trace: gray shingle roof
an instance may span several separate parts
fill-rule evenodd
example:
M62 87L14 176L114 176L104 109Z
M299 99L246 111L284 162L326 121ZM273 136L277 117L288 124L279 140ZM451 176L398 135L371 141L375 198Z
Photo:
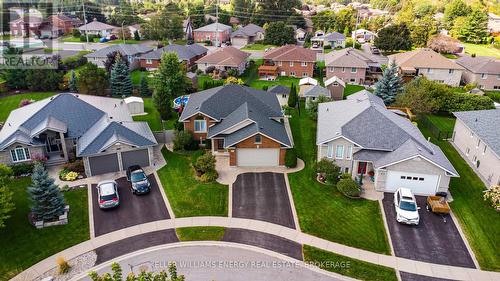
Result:
M305 98L306 97L313 97L318 98L316 97L323 96L330 97L331 95L330 91L322 86L316 85L306 89L303 94Z
M470 129L500 157L500 109L493 109L491 110L480 110L476 111L456 112L452 113L460 120Z
M92 53L85 55L85 57L92 58L101 58L105 57L109 54L116 51L120 52L122 55L133 56L146 53L151 51L154 49L153 48L145 44L118 44L114 45L111 45L111 46L100 49Z
M83 25L78 28L81 31L94 31L111 30L117 27L110 25L95 20L87 24Z
M290 93L291 89L288 87L281 85L277 85L269 87L267 91L276 94L283 94L288 95Z
M194 32L214 32L218 30L220 31L231 30L231 27L227 25L220 23L211 23L213 24L206 25L201 27L194 30Z
M265 32L263 28L257 25L253 24L249 24L247 25L239 28L231 34L231 37L249 37L256 36L259 32L263 33Z
M465 55L456 60L456 63L462 66L467 69L473 73L484 73L496 75L494 74L500 74L500 59L494 57L480 56L473 57Z
M202 46L197 44L187 45L182 45L172 44L162 48L146 53L141 56L141 59L161 59L162 54L165 52L175 52L181 61L186 60L190 60L195 57L204 53L207 53L208 49Z

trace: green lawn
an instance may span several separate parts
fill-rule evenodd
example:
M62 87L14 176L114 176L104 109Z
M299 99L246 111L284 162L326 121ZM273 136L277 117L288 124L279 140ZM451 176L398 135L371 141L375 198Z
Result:
M426 118L440 130L445 132L449 132L454 130L455 121L456 121L454 117L439 115L427 115Z
M466 43L462 43L465 47L465 52L472 55L472 54L476 54L478 56L492 56L500 58L500 50L493 47L494 46L488 45L478 44Z
M346 97L352 94L365 89L364 87L360 85L346 84L346 86L344 90L344 97Z
M156 109L153 103L152 98L143 98L144 102L144 109L146 113L149 113L147 115L143 115L133 116L133 120L136 121L146 121L153 132L154 131L160 131L164 128L162 128L162 124L159 112Z
M59 39L59 41L66 42L71 42L76 43L74 42L83 43L80 39L80 37L74 37L70 35L68 36L66 36Z
M223 238L225 231L225 227L205 226L198 227L191 227L177 228L176 231L178 237L180 241L207 241L205 240L214 241L219 241Z
M297 111L293 111L290 121L296 149L299 157L305 161L306 165L305 169L299 172L288 175L295 205L298 214L300 226L303 231L312 235L343 244L379 253L389 254L390 252L382 217L378 202L361 199L348 199L331 186L322 185L315 180L315 173L313 166L316 156L315 136L316 128L316 123L309 118L302 105L301 115L297 115Z
M256 59L258 60L254 60L254 63L250 65L240 77L243 81L245 84L249 85L254 81L259 79L258 72L258 68L261 64L262 66L263 60L261 59Z
M191 165L194 158L201 155L202 151L178 153L171 152L164 148L162 152L167 164L157 172L159 176L168 198L176 217L205 216L227 216L228 212L228 186L217 183L201 183L195 179L194 171Z
M262 50L262 51L268 48L276 47L275 45L265 44L261 44L255 43L257 44L250 44L245 46L240 50Z
M186 45L187 44L187 40L183 39L176 39L178 40L174 40L173 43L174 44L182 45Z
M130 74L132 82L132 84L136 85L140 85L141 78L144 74L148 79L148 83L149 82L151 81L152 73L148 71L142 71L138 69L133 71Z
M304 261L319 265L320 268L329 271L338 273L342 275L352 277L360 280L379 281L394 281L398 280L395 270L391 268L351 258L326 251L311 246L305 245L303 247Z
M484 184L454 148L451 144L446 141L438 141L431 137L431 141L440 147L458 172L460 176L459 178L452 178L450 182L450 190L454 200L450 205L455 215L458 219L467 239L473 250L482 270L489 270L500 271L500 245L499 241L500 233L500 213L495 211L488 203L483 200L483 191L485 188ZM418 126L426 137L432 136L428 130L422 126Z
M18 108L21 100L25 99L36 100L40 100L51 96L55 94L54 92L32 92L28 93L6 96L0 95L0 122L4 122L7 118L11 111Z
M129 44L139 44L143 41L130 39L124 41L120 39L116 39L111 41L105 42L108 44L124 44L122 43Z
M250 83L250 87L257 89L261 89L265 86L270 87L276 85L283 85L289 87L293 84L298 88L298 85L300 78L284 76L279 76L273 81L259 80L255 80Z
M29 203L27 191L27 187L31 182L31 177L13 180L9 185L10 190L14 191L14 197L15 209L6 223L6 228L0 229L0 280L6 280L14 276L37 262L69 247L89 239L89 232L87 190L81 189L64 192L66 202L70 205L69 224L62 226L55 226L39 230L33 227L28 221Z
M498 103L500 103L500 91L485 91L485 95L489 97L494 101Z

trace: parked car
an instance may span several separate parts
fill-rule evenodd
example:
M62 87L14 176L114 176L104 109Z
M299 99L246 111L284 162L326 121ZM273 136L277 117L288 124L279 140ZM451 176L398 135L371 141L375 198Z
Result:
M414 225L419 225L419 215L418 210L421 208L417 206L415 198L410 189L404 188L399 188L394 195L394 202L396 214L396 220L401 223L409 224Z
M128 167L126 174L127 176L127 180L132 183L131 184L132 188L131 186L132 193L137 194L144 194L149 192L151 188L151 185L144 171L141 167L137 165L133 165L133 166Z
M119 206L119 200L118 187L117 183L113 180L107 180L109 181L105 181L99 182L97 187L98 193L98 200L99 206L101 209L105 209L112 208Z

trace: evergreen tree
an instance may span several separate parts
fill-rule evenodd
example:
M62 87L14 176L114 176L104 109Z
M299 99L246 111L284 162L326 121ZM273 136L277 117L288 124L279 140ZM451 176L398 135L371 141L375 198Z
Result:
M7 181L12 174L12 169L4 164L0 164L0 228L5 227L5 221L12 216L9 215L15 208L13 200L13 192L9 189L7 185Z
M78 91L77 88L77 84L75 71L73 70L72 69L69 83L69 90L74 93Z
M34 167L32 177L32 183L28 190L32 203L31 211L35 219L47 221L54 220L64 213L65 205L65 201L63 195L58 186L54 184L54 179L50 178L42 163L37 162Z
M140 94L145 97L150 96L150 91L148 81L146 75L143 74L141 77L140 84Z
M376 95L383 99L385 104L388 105L393 103L395 99L397 94L402 90L402 80L398 74L398 68L394 61L384 70L382 78L376 83L375 88L375 95Z
M298 100L297 92L296 89L295 84L292 84L290 91L290 93L288 99L288 106L293 108L296 107Z
M132 84L128 67L119 56L121 55L117 53L117 56L115 60L115 64L113 66L111 70L110 82L111 90L112 95L117 96L128 96L132 94Z
M459 39L476 44L480 43L484 43L487 39L488 33L487 27L488 23L488 17L486 13L478 8L475 8L467 17L464 25L460 29L458 35Z
M399 24L393 24L383 28L379 31L377 36L374 41L374 45L381 50L387 51L402 50L408 50L412 47L412 43L410 35L410 31L405 23Z

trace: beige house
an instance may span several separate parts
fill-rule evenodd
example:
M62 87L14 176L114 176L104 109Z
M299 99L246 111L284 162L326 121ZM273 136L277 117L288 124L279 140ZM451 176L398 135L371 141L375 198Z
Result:
M226 71L230 69L234 69L238 70L239 74L242 74L245 70L247 66L247 59L250 55L250 53L244 52L234 47L229 46L229 47L220 48L213 52L203 57L196 61L199 70L205 71L209 67L213 66L217 69Z
M364 90L348 96L346 100L323 103L318 105L317 148L318 161L324 158L333 161L341 168L342 172L351 174L354 179L362 180L364 188L371 187L384 192L393 192L402 187L411 189L414 194L421 195L432 195L438 192L447 192L450 178L459 175L439 147L427 141L416 126L409 120L396 114L385 107L383 100L368 91Z
M430 80L436 81L455 87L459 86L464 68L453 61L428 48L424 48L388 56L390 62L395 61L404 80L407 81L417 76L423 76Z
M458 64L465 68L462 76L462 80L467 84L471 83L475 83L479 89L486 90L495 90L500 91L500 59L493 57L479 56L473 57L466 55L456 60L457 64Z
M452 141L456 148L461 152L461 156L472 166L474 170L487 186L496 185L500 185L500 132L499 128L500 120L500 109L494 109L492 110L485 110L461 112L456 112L453 114L457 117L454 130Z

